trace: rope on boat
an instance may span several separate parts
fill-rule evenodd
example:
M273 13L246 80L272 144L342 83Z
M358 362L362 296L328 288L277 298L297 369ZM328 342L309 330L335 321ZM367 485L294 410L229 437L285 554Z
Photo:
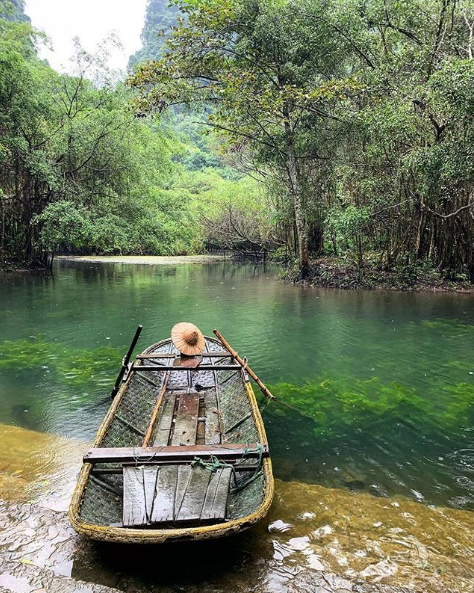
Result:
M215 455L211 455L211 462L205 462L202 458L196 457L191 463L191 467L201 467L211 472L211 473L215 473L218 469L223 468L230 468L234 469L234 465L220 461Z
M255 449L245 448L241 459L234 464L225 463L220 460L214 455L211 456L211 462L205 462L202 458L196 457L191 463L191 467L201 467L213 473L222 468L230 468L231 470L235 485L234 492L237 492L243 489L256 479L261 470L264 448L259 442ZM236 465L240 465L245 461L245 457L251 453L258 453L258 458L256 467L252 475L246 481L239 485L237 482L237 474L235 468Z

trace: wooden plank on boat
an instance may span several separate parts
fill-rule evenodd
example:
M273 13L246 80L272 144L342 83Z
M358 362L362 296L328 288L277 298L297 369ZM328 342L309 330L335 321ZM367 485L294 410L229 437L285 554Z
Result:
M119 467L102 468L94 467L91 471L91 475L95 477L100 476L107 476L122 473L123 469L123 465ZM243 464L233 464L233 471L237 473L255 471L261 467L261 464L253 464L247 463ZM166 461L154 461L149 463L145 462L141 463L146 467L156 467L166 465L171 465ZM184 467L189 466L189 461L175 461L174 464L180 467ZM122 492L118 489L114 489L114 493L121 496ZM228 463L232 463L232 459L231 461Z
M217 405L217 400L215 390L205 393L205 418L206 416L205 425L205 441L206 445L218 445L221 441L220 426Z
M144 481L144 473L143 468L131 467L123 467L123 522L124 526L133 526L146 525L148 521L146 510L146 505Z
M183 503L184 496L188 487L193 469L189 464L187 465L178 466L178 475L175 494L175 500L174 519L176 520Z
M182 366L173 366L172 368L173 372L188 372L211 371L215 370L219 371L230 370L238 370L242 369L242 366L234 364L226 364L218 365L206 364L204 365L200 365L194 368L190 368ZM143 372L147 371L154 372L166 372L169 370L169 366L161 365L141 365L139 366L134 366L133 369L136 372Z
M136 358L140 360L155 359L173 359L177 357L177 355L168 353L149 353L147 354L139 354ZM204 358L233 358L232 354L226 351L222 351L220 352L204 352L203 355Z
M229 492L229 488L232 469L230 468L219 468L211 475L204 502L201 513L201 520L206 521L210 519L225 519L227 507L227 501Z
M152 437L160 410L163 398L166 391L167 386L170 376L170 372L164 376L163 383L159 391L156 402L149 421L144 439L142 445L144 447L148 446Z
M200 394L195 393L181 393L176 416L174 430L171 445L195 445L196 440Z
M143 466L143 474L145 497L145 506L146 516L149 524L153 507L153 501L155 496L157 477L157 468L152 466Z
M157 474L155 495L152 506L152 511L150 519L151 523L168 522L174 520L175 498L176 488L178 476L178 466L173 465L152 468Z
M176 396L174 394L168 393L162 403L162 408L159 414L157 425L154 437L153 446L165 446L168 444L170 431L171 429L175 405Z
M136 527L159 523L221 520L225 519L231 474L231 468L219 468L213 473L202 467L168 465L168 466L151 466L147 467L123 466L124 490L123 525L127 527Z
M199 399L198 420L196 439L196 444L205 445L205 426L206 422L205 411L205 397L201 394Z
M175 521L197 521L201 518L201 513L209 483L211 472L204 468L200 467L191 468L190 478L187 483L187 487L183 497L182 502L177 512Z
M213 455L220 459L227 460L238 459L243 457L253 458L261 456L256 443L242 444L226 443L217 445L203 445L151 447L92 448L88 450L83 459L87 463L147 462L158 461L191 461L198 457L207 460ZM262 450L262 457L267 457L269 453L268 445L263 445Z

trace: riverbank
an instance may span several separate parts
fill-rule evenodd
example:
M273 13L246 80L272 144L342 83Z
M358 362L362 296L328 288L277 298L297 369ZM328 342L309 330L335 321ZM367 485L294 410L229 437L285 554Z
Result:
M464 280L446 280L436 270L413 266L404 266L391 270L380 269L367 263L360 270L356 265L341 259L325 257L312 261L308 277L303 280L297 267L283 268L279 276L285 281L296 285L347 290L385 290L407 292L441 292L474 293L474 285ZM54 259L60 262L85 263L108 263L132 265L167 266L186 264L199 264L203 265L232 260L232 255L218 255L202 254L189 256L117 256L76 256L72 255L58 256ZM46 270L10 266L0 270L0 272L41 272ZM282 264L274 261L275 267Z
M66 513L31 504L15 505L0 502L0 544L4 549L1 553L0 591L11 593L112 593L124 592L145 593L152 591L172 593L178 590L183 593L198 593L211 590L216 593L238 592L249 593L255 591L255 569L249 575L238 565L250 563L241 551L234 551L231 539L203 544L142 547L116 546L100 544L85 540L76 535L69 526ZM264 575L257 576L262 591L280 593L286 592L305 593L310 590L325 593L414 593L411 588L357 582L332 574L300 567L290 570L278 567L282 562L265 560L267 570ZM156 556L160 556L160 570L156 566ZM181 561L186 557L186 565Z
M383 290L419 292L423 291L436 292L449 292L474 293L474 285L464 280L446 280L436 270L420 266L406 265L391 270L381 269L376 266L366 263L359 269L357 265L338 258L323 257L311 262L308 278L302 280L298 269L292 268L286 270L282 275L283 280L301 285L325 288L335 288L347 290L363 289L368 290Z
M0 426L0 469L2 500L0 504L0 591L26 591L109 593L121 591L172 593L178 589L184 593L198 593L202 591L250 593L255 591L304 593L310 589L328 593L436 593L441 589L446 593L474 592L474 563L468 551L472 545L474 514L465 511L424 505L399 497L388 499L315 485L277 480L275 500L268 516L254 528L238 536L210 542L154 547L117 546L95 543L78 536L69 525L66 511L83 451L88 444L7 426ZM156 570L157 553L161 558L159 574ZM17 488L3 486L19 480Z
M166 265L189 264L209 264L226 260L230 260L232 256L204 254L199 255L181 256L152 256L138 255L134 256L130 255L124 256L117 255L111 256L96 256L92 255L84 256L67 255L63 256L56 256L55 261L90 263L114 263L140 265ZM32 266L30 268L23 263L11 261L4 261L0 263L0 273L45 273L50 271L45 267Z
M116 263L140 265L165 265L188 264L207 264L222 261L230 258L223 255L215 255L201 254L203 255L179 256L89 256L57 256L56 259L60 261L100 263Z
M325 288L336 288L346 290L362 289L367 290L375 290L447 292L474 293L474 285L464 280L446 280L435 270L420 266L404 266L391 270L378 269L375 265L365 264L360 270L356 265L337 258L323 257L312 262L308 278L302 280L298 269L288 269L283 272L282 276L284 280L297 284ZM98 263L117 263L142 265L208 264L226 260L230 256L205 254L190 256L58 256L57 260L64 261Z

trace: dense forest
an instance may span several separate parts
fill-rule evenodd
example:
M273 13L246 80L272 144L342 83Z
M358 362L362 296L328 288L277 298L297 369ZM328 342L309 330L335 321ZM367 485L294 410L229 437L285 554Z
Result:
M253 207L260 202L257 184L227 164L219 153L218 142L199 133L192 113L174 114L158 119L137 117L131 107L132 92L114 73L107 70L107 47L101 47L95 55L89 54L78 44L72 60L74 75L59 74L38 58L37 48L44 36L32 28L24 14L22 3L0 2L2 9L0 24L0 248L3 267L45 266L55 252L162 254L187 254L201 252L210 244L207 230L226 208L226 199L252 201Z
M42 37L24 20L21 0L14 2L0 19L0 223L2 260L40 264L52 251L67 250L106 253L195 253L212 247L259 253L272 252L274 257L294 261L300 277L314 275L318 256L349 263L361 274L394 271L414 279L420 269L433 269L448 279L474 282L474 0L179 0L168 7L166 0L150 0L142 36L143 48L130 58L131 76L120 82L103 67L105 55L90 56L78 46L73 77L58 74L37 58L36 47Z

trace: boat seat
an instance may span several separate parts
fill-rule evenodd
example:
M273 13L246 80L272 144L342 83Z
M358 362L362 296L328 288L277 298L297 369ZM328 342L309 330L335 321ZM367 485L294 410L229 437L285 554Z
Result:
M123 527L142 527L162 523L167 525L180 523L195 524L224 521L226 517L231 475L232 471L230 467L218 467L212 473L207 467L188 465L147 465L141 466L123 465Z
M208 461L213 457L230 462L245 458L252 459L270 456L268 446L257 443L240 444L227 443L215 445L169 446L149 447L90 448L83 457L84 462L93 464L100 463L133 463L137 464L146 463L154 464L192 461L198 458Z

